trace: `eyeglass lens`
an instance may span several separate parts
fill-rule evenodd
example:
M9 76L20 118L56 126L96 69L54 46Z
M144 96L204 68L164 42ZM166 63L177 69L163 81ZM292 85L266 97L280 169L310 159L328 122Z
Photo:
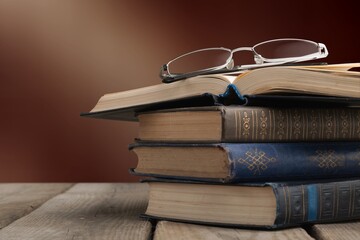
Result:
M254 51L259 54L264 58L272 59L281 58L288 58L299 57L319 52L318 51L318 44L309 41L293 40L280 40L278 41L271 41L259 44L254 47Z
M187 55L181 57L168 64L168 71L172 74L182 74L191 73L197 71L205 70L210 68L214 68L219 66L224 65L231 56L231 52L220 48L218 49L209 49L202 51L194 52Z

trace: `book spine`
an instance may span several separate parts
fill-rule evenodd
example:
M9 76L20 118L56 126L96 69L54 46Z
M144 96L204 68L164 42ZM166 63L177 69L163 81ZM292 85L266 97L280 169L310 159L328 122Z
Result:
M225 149L228 153L230 168L228 182L254 181L296 180L301 179L343 178L360 176L360 142L300 142L298 143L230 143L218 145Z
M297 225L308 222L317 222L321 223L326 222L332 222L359 219L360 217L360 182L358 179L353 181L349 181L325 183L321 183L293 186L279 186L273 185L274 191L278 203L275 225L279 227L284 226L290 226Z
M223 129L222 138L223 142L262 142L291 141L360 141L360 111L355 108L319 108L315 109L307 108L259 108L229 108L223 110Z

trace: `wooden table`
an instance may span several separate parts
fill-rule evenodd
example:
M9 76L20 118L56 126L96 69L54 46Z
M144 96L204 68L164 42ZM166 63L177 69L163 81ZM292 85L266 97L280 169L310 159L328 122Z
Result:
M308 229L296 228L277 231L260 231L211 227L188 224L176 223L163 221L153 225L147 221L141 219L137 216L146 210L148 194L148 187L146 183L80 183L76 184L38 183L2 183L0 187L0 240L37 239L59 239L63 240L72 239L142 239L147 240L154 239L158 240L193 239L202 239L206 240L217 239L243 239L250 240L262 239L266 240L273 239L296 239L343 239L354 240L360 239L360 222L316 225Z

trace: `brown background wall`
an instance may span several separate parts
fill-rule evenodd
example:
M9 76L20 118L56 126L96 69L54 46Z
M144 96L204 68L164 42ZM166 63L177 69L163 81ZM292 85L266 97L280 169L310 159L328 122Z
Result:
M250 46L258 42L275 38L288 37L303 38L325 43L330 51L327 61L331 63L360 61L359 27L360 23L357 1L251 1L131 1L46 1L5 0L0 2L0 107L1 111L0 126L0 181L137 181L137 178L129 176L127 169L136 163L136 157L126 149L137 135L137 123L130 123L80 118L78 113L90 110L103 93L126 90L158 83L158 72L161 65L179 54L196 49L214 46L233 48L240 46Z

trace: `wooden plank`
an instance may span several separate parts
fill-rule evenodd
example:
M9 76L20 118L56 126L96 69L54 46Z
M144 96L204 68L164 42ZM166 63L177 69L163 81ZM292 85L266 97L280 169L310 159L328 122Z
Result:
M337 223L329 224L320 224L314 225L311 229L311 233L316 239L323 240L359 240L360 238L360 222L358 221L356 222Z
M58 184L53 183L49 184L31 183L2 183L0 186L0 229L6 226L17 219L20 218L36 209L42 204L51 198L65 191L73 185L71 184Z
M239 229L225 228L204 226L191 224L179 223L165 221L161 221L157 224L154 236L154 240L179 240L186 239L209 240L239 239L244 240L309 240L314 238L309 236L305 230L301 228L296 228L274 231L259 231L255 230Z
M146 208L148 200L148 185L144 183L134 183L130 184L120 183L84 183L82 184L77 184L68 191L53 198L31 213L0 230L0 239L6 239L10 240L25 239L31 240L54 239L64 240L69 239L132 239L148 239L151 232L151 224L147 221L140 219L138 215L144 212Z

